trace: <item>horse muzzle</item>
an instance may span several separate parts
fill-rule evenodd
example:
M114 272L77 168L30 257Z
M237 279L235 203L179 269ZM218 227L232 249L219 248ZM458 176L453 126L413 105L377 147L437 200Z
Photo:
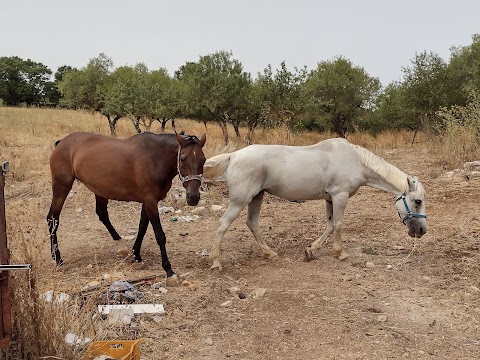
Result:
M200 199L200 193L191 193L187 192L186 197L186 201L189 206L195 206L199 203Z
M425 221L414 218L410 218L412 219L406 220L406 224L408 228L408 234L410 237L421 238L427 231L427 226Z

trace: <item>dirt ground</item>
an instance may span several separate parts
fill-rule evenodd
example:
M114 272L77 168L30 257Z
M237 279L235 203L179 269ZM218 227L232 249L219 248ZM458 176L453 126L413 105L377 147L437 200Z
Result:
M349 202L344 221L343 244L350 257L342 262L334 258L331 240L318 253L318 259L304 262L304 249L323 232L325 225L324 201L291 202L266 195L261 212L260 224L267 243L280 255L277 261L264 260L245 222L245 210L225 235L221 253L222 271L212 271L204 249L209 250L222 211L211 211L211 204L227 206L226 186L210 187L202 196L206 210L199 213L199 220L190 223L169 221L172 214L160 215L167 238L167 250L174 270L179 274L188 273L188 280L194 287L172 287L163 295L147 286L138 287L148 301L164 304L167 313L161 317L137 316L135 331L118 335L143 337L141 359L392 359L404 358L425 359L480 359L480 179L460 172L448 176L435 165L432 154L413 149L377 152L405 172L417 176L427 190L428 233L420 239L411 239L397 216L392 195L364 187ZM76 184L62 214L59 232L59 245L66 266L58 272L49 260L57 290L77 289L107 273L121 271L130 279L151 275L163 276L159 251L150 226L141 252L146 263L139 269L115 256L119 242L114 242L95 214L94 197L82 184ZM139 217L139 204L114 202L108 206L112 222L122 236L135 233ZM192 209L174 197L178 182L162 205L183 209L182 215L191 214ZM227 289L238 286L247 297L242 300L229 294ZM44 258L49 258L47 228L45 224ZM47 189L41 199L46 214L49 204ZM258 288L267 289L263 296L254 296ZM7 195L18 191L7 186ZM131 248L133 240L121 240ZM230 306L220 305L232 299Z

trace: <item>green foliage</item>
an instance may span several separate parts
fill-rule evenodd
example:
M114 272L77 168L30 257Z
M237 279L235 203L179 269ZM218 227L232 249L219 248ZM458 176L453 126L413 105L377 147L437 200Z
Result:
M436 110L443 106L448 106L448 88L447 65L441 57L434 53L425 51L416 55L412 61L412 65L402 69L404 73L403 88L405 103L408 107L418 115L427 115L434 114Z
M109 76L113 67L113 61L102 52L99 56L90 60L86 67L79 70L72 70L65 73L58 85L58 88L63 97L61 104L71 108L81 108L96 111L102 111L104 104L108 86Z
M365 114L365 112L371 109L381 86L378 79L370 76L363 68L354 66L350 61L342 57L338 57L331 61L324 61L319 63L316 69L309 73L305 86L306 96L308 103L307 107L309 112L313 116L318 116L317 114L329 114L330 129L340 136L345 136L346 131L352 124L355 118Z
M50 82L51 70L43 64L35 62L29 59L25 60L15 56L11 57L0 57L0 96L4 101L6 105L17 106L23 103L30 105L40 105L44 103L49 82Z

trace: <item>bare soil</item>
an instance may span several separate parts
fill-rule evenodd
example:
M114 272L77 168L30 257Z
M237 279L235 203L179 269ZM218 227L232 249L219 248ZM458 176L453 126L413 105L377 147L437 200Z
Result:
M211 187L202 196L206 209L198 220L190 223L169 221L172 214L161 215L170 260L177 274L188 273L188 280L193 286L170 287L164 296L148 285L139 287L148 302L163 303L167 313L160 318L145 316L136 317L136 328L115 336L144 338L141 347L142 359L391 359L405 358L426 359L480 359L480 179L459 172L449 177L436 165L433 154L403 149L378 153L407 173L416 175L422 182L427 192L428 233L420 239L411 239L395 213L393 195L364 187L349 202L344 221L343 244L350 257L344 261L335 259L331 241L319 251L316 261L304 262L304 249L323 233L325 222L324 201L292 202L266 195L262 208L260 224L267 243L280 255L278 260L264 260L245 222L245 210L227 232L222 247L222 271L211 271L209 257L201 255L204 249L209 250L221 213L210 209L212 204L228 206L227 188L223 185ZM144 265L136 267L115 256L120 242L114 242L95 215L94 196L81 184L76 184L60 218L59 244L66 267L56 271L51 261L47 262L56 290L78 290L90 281L102 278L104 273L123 272L127 278L137 278L152 274L164 278L159 251L150 227L147 233L142 250ZM130 235L138 226L140 204L110 202L109 211L112 222L121 235ZM176 183L163 205L183 209L183 216L194 210L174 198ZM237 285L246 296L243 300L230 295L227 289ZM49 259L48 232L45 224L44 258ZM49 204L48 191L42 199L46 215ZM262 297L254 297L258 288L267 289ZM131 248L134 240L121 240ZM230 307L220 305L231 299ZM10 194L15 190L7 187Z

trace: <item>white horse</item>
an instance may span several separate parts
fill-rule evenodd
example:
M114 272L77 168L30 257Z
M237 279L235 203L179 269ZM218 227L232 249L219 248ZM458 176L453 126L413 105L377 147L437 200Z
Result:
M335 138L323 141L310 146L252 145L234 152L218 155L208 159L204 166L204 176L208 179L217 179L225 174L229 190L229 206L220 221L211 252L212 268L222 268L219 259L221 242L226 231L244 207L248 205L248 216L246 222L261 249L263 257L273 258L278 256L263 240L258 223L262 199L265 191L273 195L290 200L305 200L326 199L327 224L324 233L305 250L306 260L312 260L315 250L321 247L328 237L333 233L334 240L333 247L340 261L346 259L348 255L342 248L341 240L342 220L348 199L356 193L360 186L365 185L389 192L396 196L396 208L411 237L420 237L426 233L427 229L425 210L425 191L421 183L414 177L408 176L393 165L364 148L351 144L344 139Z

